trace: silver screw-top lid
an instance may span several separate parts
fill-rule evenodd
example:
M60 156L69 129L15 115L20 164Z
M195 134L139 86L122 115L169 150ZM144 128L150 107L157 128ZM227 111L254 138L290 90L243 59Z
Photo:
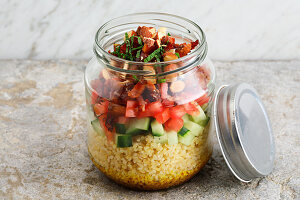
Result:
M271 172L273 168L275 151L274 142L271 125L265 109L255 89L251 86L245 83L223 86L218 90L215 98L214 113L214 119L218 139L223 155L228 166L234 175L243 182L248 182L255 178L265 176Z

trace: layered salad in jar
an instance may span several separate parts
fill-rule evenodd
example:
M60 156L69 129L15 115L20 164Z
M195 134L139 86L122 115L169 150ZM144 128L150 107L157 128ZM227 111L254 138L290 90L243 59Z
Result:
M174 63L160 66L154 64L178 59L189 55L198 44L198 40L177 43L177 37L167 32L166 28L159 28L140 26L136 29L125 33L123 43L113 45L109 53L114 56L125 60L145 63L145 65L118 65L118 61L111 65L124 69L126 73L119 72L106 67L102 68L95 78L88 83L86 95L87 99L88 121L88 150L91 158L97 168L110 178L118 183L132 188L150 190L161 189L180 184L195 175L208 161L213 151L209 139L210 118L208 112L211 99L211 95L207 87L211 80L210 70L204 64L196 66L185 72L181 72L180 67L185 66L183 62ZM141 75L138 71L147 71L146 75Z

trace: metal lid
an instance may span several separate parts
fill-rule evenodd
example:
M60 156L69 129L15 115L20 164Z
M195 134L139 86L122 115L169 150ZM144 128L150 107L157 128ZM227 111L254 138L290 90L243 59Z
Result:
M218 139L223 155L228 166L234 175L243 182L248 182L255 178L265 176L271 172L273 168L275 149L271 125L265 109L255 89L251 86L245 83L223 86L218 90L215 98L214 113L214 120Z

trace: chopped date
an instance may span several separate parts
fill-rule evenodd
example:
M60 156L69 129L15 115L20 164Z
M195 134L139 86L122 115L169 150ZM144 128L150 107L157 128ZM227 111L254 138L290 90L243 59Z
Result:
M145 86L142 82L138 82L133 88L133 89L128 92L128 96L132 98L136 98L140 96L141 96L141 95L144 91L145 90Z
M107 115L106 119L105 120L105 124L106 128L110 131L114 131L113 130L114 126L113 128L114 122L115 117L111 115Z
M142 94L143 99L145 99L149 101L150 102L154 102L160 100L160 95L158 90L156 89L152 89L146 88Z
M112 103L110 103L108 107L108 113L114 116L124 116L126 111L126 107L124 106Z
M124 105L126 105L128 99L129 101L130 97L128 96L128 92L133 89L134 85L135 84L131 82L127 82L129 83L124 84L122 88L120 89L119 104Z

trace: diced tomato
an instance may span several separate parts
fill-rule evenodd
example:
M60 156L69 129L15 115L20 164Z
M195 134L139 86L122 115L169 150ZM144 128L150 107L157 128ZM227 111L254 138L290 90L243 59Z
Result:
M148 109L149 114L150 112L153 117L154 115L159 113L163 111L163 106L161 102L157 101L155 102L153 102L148 105L146 109L147 111Z
M166 99L168 95L167 92L168 94L168 83L164 82L166 83L161 83L160 86L161 97L162 99Z
M137 109L138 103L136 101L132 101L131 100L127 101L126 111L125 116L128 117L137 117L138 111L138 107Z
M127 102L127 108L134 108L138 106L138 102L137 101L129 100Z
M167 107L171 107L174 106L174 101L169 100L167 99L163 99L162 102L163 106Z
M158 122L162 124L166 122L170 117L169 108L164 109L161 113L159 113L154 116Z
M145 110L146 111L140 111L138 114L138 118L142 118L147 117L153 116L152 115L147 108L147 106Z
M107 101L103 101L105 102L95 104L94 107L94 111L97 116L99 116L105 113L107 113L108 109L109 102Z
M92 90L91 99L91 104L93 104L97 103L98 97L98 96L97 92L93 91Z
M170 110L170 117L173 118L179 118L183 117L184 114L185 116L186 112L183 106L179 105L178 105L174 107L171 107Z
M165 124L164 122L164 126L166 130L166 131L170 131L172 130L177 132L182 128L184 123L182 119L180 118L170 118Z
M126 108L126 111L125 116L128 117L137 117L138 113L138 109L136 108Z
M199 113L199 111L196 106L192 103L187 103L183 105L186 112L191 115L195 115Z
M128 96L134 98L136 98L140 96L143 92L145 88L145 85L140 82L138 82L131 91L128 92Z
M204 95L196 100L197 103L201 106L204 104L209 102L210 98L211 97L207 96L207 94L204 94Z

